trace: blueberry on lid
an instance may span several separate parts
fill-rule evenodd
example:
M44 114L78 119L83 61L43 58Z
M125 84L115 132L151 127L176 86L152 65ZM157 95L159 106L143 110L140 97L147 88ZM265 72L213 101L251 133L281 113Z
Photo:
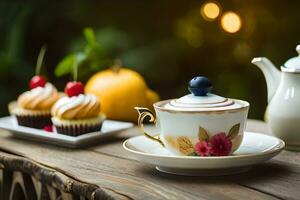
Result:
M210 92L212 88L212 84L210 80L206 77L202 76L197 76L190 80L188 90L195 96L205 96Z

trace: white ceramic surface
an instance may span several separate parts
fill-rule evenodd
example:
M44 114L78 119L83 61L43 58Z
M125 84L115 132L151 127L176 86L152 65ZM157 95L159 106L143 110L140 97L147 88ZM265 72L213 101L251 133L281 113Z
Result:
M237 151L232 156L214 157L205 157L183 156L173 156L168 150L164 148L158 143L149 139L144 136L137 136L126 140L123 144L124 149L132 155L136 159L143 163L153 165L160 171L174 174L185 175L202 175L206 176L215 175L220 175L238 173L248 170L252 165L264 162L277 155L283 149L285 145L283 141L275 137L253 132L245 132L243 142Z
M262 71L266 79L268 90L268 101L269 103L266 116L273 134L278 137L284 140L288 149L295 150L300 150L300 114L299 110L300 104L300 56L298 56L288 60L281 68L281 72L266 58L253 58L252 63L258 66ZM300 52L300 46L298 45L296 49L299 54Z
M154 104L156 115L156 125L160 131L159 134L160 142L171 152L175 155L180 155L184 156L192 153L194 147L199 140L201 130L205 130L208 139L219 133L225 133L228 137L232 131L234 136L230 139L232 142L232 147L231 152L234 152L239 146L242 141L244 131L246 124L247 117L249 106L249 102L233 99L228 99L225 101L232 101L236 105L240 106L237 108L231 105L223 107L223 110L215 110L216 107L212 107L213 110L191 110L183 111L173 110L165 106L170 104L173 100L167 100L158 102ZM149 116L154 120L154 115L147 108L137 108L140 114L138 125L143 127L142 123L145 117ZM183 143L181 146L179 140L184 140L188 142L190 147L186 147Z
M117 121L109 120L105 120L102 127L101 131L84 134L80 136L74 137L60 134L53 132L51 133L38 129L31 128L18 125L14 117L9 116L9 117L0 118L0 128L6 130L10 131L14 136L26 139L31 140L53 144L61 146L71 147L73 148L91 145L93 144L100 143L106 139L115 135L119 133L120 131L128 129L133 127L134 125L133 123Z
M227 98L211 93L212 85L211 81L207 77L197 76L189 81L188 88L191 93L176 99L172 99L160 101L153 104L155 110L156 116L149 109L140 107L135 107L139 114L138 125L145 136L159 143L163 146L170 152L175 155L188 156L192 156L196 154L208 154L216 156L229 155L233 153L241 144L246 123L249 107L249 103L241 100ZM158 127L159 131L153 137L153 133L147 133L144 129L144 120L152 122ZM199 152L201 148L205 147L215 144L212 151L208 152ZM223 143L218 146L217 143Z

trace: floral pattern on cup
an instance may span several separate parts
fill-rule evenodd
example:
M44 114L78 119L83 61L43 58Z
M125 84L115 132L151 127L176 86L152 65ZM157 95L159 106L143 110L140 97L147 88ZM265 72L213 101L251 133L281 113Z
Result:
M181 153L185 155L192 156L226 156L230 154L231 153L233 144L232 145L232 140L237 137L240 127L240 123L235 125L230 129L230 130L226 136L226 132L221 132L217 133L210 137L208 133L204 128L200 127L199 126L198 136L198 140L199 140L195 145L190 141L188 137L182 136L177 138L177 145L176 145Z

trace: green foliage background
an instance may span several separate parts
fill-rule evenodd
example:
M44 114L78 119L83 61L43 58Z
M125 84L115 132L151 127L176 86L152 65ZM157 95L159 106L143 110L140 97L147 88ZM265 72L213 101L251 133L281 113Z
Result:
M256 0L250 1L227 0L219 2L223 12L230 11L238 12L242 19L242 29L238 33L230 34L223 31L220 26L220 19L210 22L204 20L201 16L199 11L201 6L206 1L196 0L183 1L179 0L152 1L148 0L141 1L131 0L126 1L118 0L105 1L79 0L49 1L21 1L1 0L0 8L0 116L7 115L7 103L17 98L20 93L28 89L28 81L33 76L36 59L42 45L47 44L47 48L43 73L61 89L70 77L68 74L61 77L55 77L55 68L62 59L68 55L72 58L72 52L88 51L83 34L84 27L92 27L95 31L95 38L99 43L101 47L95 46L97 54L89 56L96 58L85 61L79 69L79 79L86 81L94 72L109 67L113 59L120 58L124 65L140 72L145 78L149 86L160 94L162 99L178 97L187 93L187 82L195 75L206 75L212 80L214 87L214 93L234 98L244 99L251 102L250 117L262 119L266 104L266 87L262 73L249 62L255 56L267 56L279 67L288 58L296 55L295 48L299 41L300 29L298 25L300 20L299 10L300 6L300 1L290 1L284 4L281 0L265 1Z

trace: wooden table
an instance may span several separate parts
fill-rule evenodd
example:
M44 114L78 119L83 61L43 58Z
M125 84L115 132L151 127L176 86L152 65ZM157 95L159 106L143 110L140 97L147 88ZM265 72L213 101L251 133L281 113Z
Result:
M21 140L12 137L8 132L0 131L0 199L82 199L198 199L256 199L300 199L300 154L296 152L283 151L280 155L268 162L253 167L251 171L243 174L217 177L188 177L165 174L155 170L153 166L147 166L135 160L122 149L122 142L127 138L139 134L136 128L122 133L117 137L96 146L84 149L70 149ZM260 121L249 120L247 130L269 132L266 124Z

